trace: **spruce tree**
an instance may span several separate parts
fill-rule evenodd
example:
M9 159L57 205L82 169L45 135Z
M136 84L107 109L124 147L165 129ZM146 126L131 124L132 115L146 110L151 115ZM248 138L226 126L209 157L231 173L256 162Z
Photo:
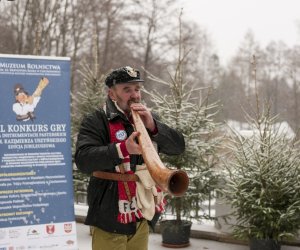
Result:
M246 135L232 129L228 146L231 152L225 164L226 169L224 178L226 182L224 193L229 203L233 209L232 215L236 216L237 222L234 226L234 235L240 238L272 239L276 241L279 241L289 237L295 236L300 228L300 187L299 183L300 169L299 140L292 136L280 126L279 117L271 114L271 104L267 102L261 105L256 88L256 109L252 112L253 114L246 113L246 117L249 128L252 133ZM254 76L256 85L255 64L254 65Z
M183 216L190 219L193 218L199 219L204 217L203 213L200 213L203 202L211 199L214 193L213 191L218 179L215 171L215 167L218 161L216 153L217 147L219 143L219 138L216 132L219 125L213 120L218 108L217 103L209 103L209 88L196 88L189 82L185 80L187 77L184 71L184 66L188 65L188 52L183 51L183 45L181 37L181 28L180 26L179 55L173 74L169 72L169 80L164 80L159 78L148 72L148 77L166 91L165 94L158 90L144 91L149 95L153 105L154 112L158 114L162 121L181 132L184 135L186 146L185 152L178 156L173 156L161 155L162 160L169 169L181 169L187 172L190 182L188 190L184 196L180 197L170 197L169 202L172 213L176 215L176 220L180 221Z

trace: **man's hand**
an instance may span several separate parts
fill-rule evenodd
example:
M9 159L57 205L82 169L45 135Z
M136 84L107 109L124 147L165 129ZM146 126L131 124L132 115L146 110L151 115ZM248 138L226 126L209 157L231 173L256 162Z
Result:
M49 82L48 78L44 77L41 79L41 83L42 87L46 87L47 86Z
M154 120L150 111L147 107L140 103L132 103L130 107L132 110L137 111L137 112L140 116L146 128L150 130L150 131L154 131L156 126Z
M136 140L140 133L138 132L133 132L128 138L125 143L126 147L127 150L129 154L138 154L136 155L142 154L142 150L140 145L138 144Z
M27 97L25 102L29 104L32 104L33 102L33 98L34 100L33 96L29 96Z
M43 79L42 77L36 89L32 95L32 96L36 97L41 96L42 93L44 89L48 84L49 82L48 78L43 77Z

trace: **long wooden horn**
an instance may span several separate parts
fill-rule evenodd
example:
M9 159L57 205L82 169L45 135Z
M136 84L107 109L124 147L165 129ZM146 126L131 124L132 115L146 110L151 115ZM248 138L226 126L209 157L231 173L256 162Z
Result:
M139 144L141 145L142 151L142 155L151 176L156 183L162 190L170 193L175 196L182 196L186 191L188 187L189 183L189 179L187 174L182 170L171 170L165 167L160 158L150 138L142 120L139 114L135 111L131 109L134 123L136 131L140 132L140 135L138 137Z

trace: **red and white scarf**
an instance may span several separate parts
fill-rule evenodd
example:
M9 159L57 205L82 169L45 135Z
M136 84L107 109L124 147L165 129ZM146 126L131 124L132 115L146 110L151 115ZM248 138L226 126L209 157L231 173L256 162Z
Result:
M136 191L136 185L135 181L127 181L129 182L118 181L118 194L119 198L118 205L119 207L118 222L125 224L129 223L134 222L138 219L143 218L143 215L137 204ZM127 134L124 127L123 123L119 121L109 122L110 134L111 142L116 143L118 152L122 159L122 164L115 167L116 172L126 174L134 174L130 167L130 156L126 149L125 142L127 138ZM163 197L162 191L157 186L158 197L162 197L155 206L155 212L159 213L163 212L166 201Z
M118 222L125 224L132 222L135 222L137 218L139 219L143 217L141 212L137 205L136 196L136 185L135 181L127 181L129 182L118 181L118 191L119 201L118 203L119 207ZM125 171L124 174L134 174L130 167L130 157L126 149L125 142L127 135L123 125L121 122L109 122L110 134L111 142L117 143L118 150L120 154L124 156L122 164L115 167L116 172L121 173L123 172L121 168L123 167ZM128 196L127 191L129 194Z

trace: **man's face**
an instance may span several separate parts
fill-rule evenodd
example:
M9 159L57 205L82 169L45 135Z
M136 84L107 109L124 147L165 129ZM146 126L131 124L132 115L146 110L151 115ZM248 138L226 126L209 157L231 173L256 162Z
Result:
M130 102L140 102L141 100L141 86L139 82L135 82L131 83L124 83L118 84L114 86L109 89L109 96L112 100L117 102L118 106L125 112L130 112Z
M27 99L27 95L24 93L19 93L19 94L15 96L16 100L20 103L25 103Z

